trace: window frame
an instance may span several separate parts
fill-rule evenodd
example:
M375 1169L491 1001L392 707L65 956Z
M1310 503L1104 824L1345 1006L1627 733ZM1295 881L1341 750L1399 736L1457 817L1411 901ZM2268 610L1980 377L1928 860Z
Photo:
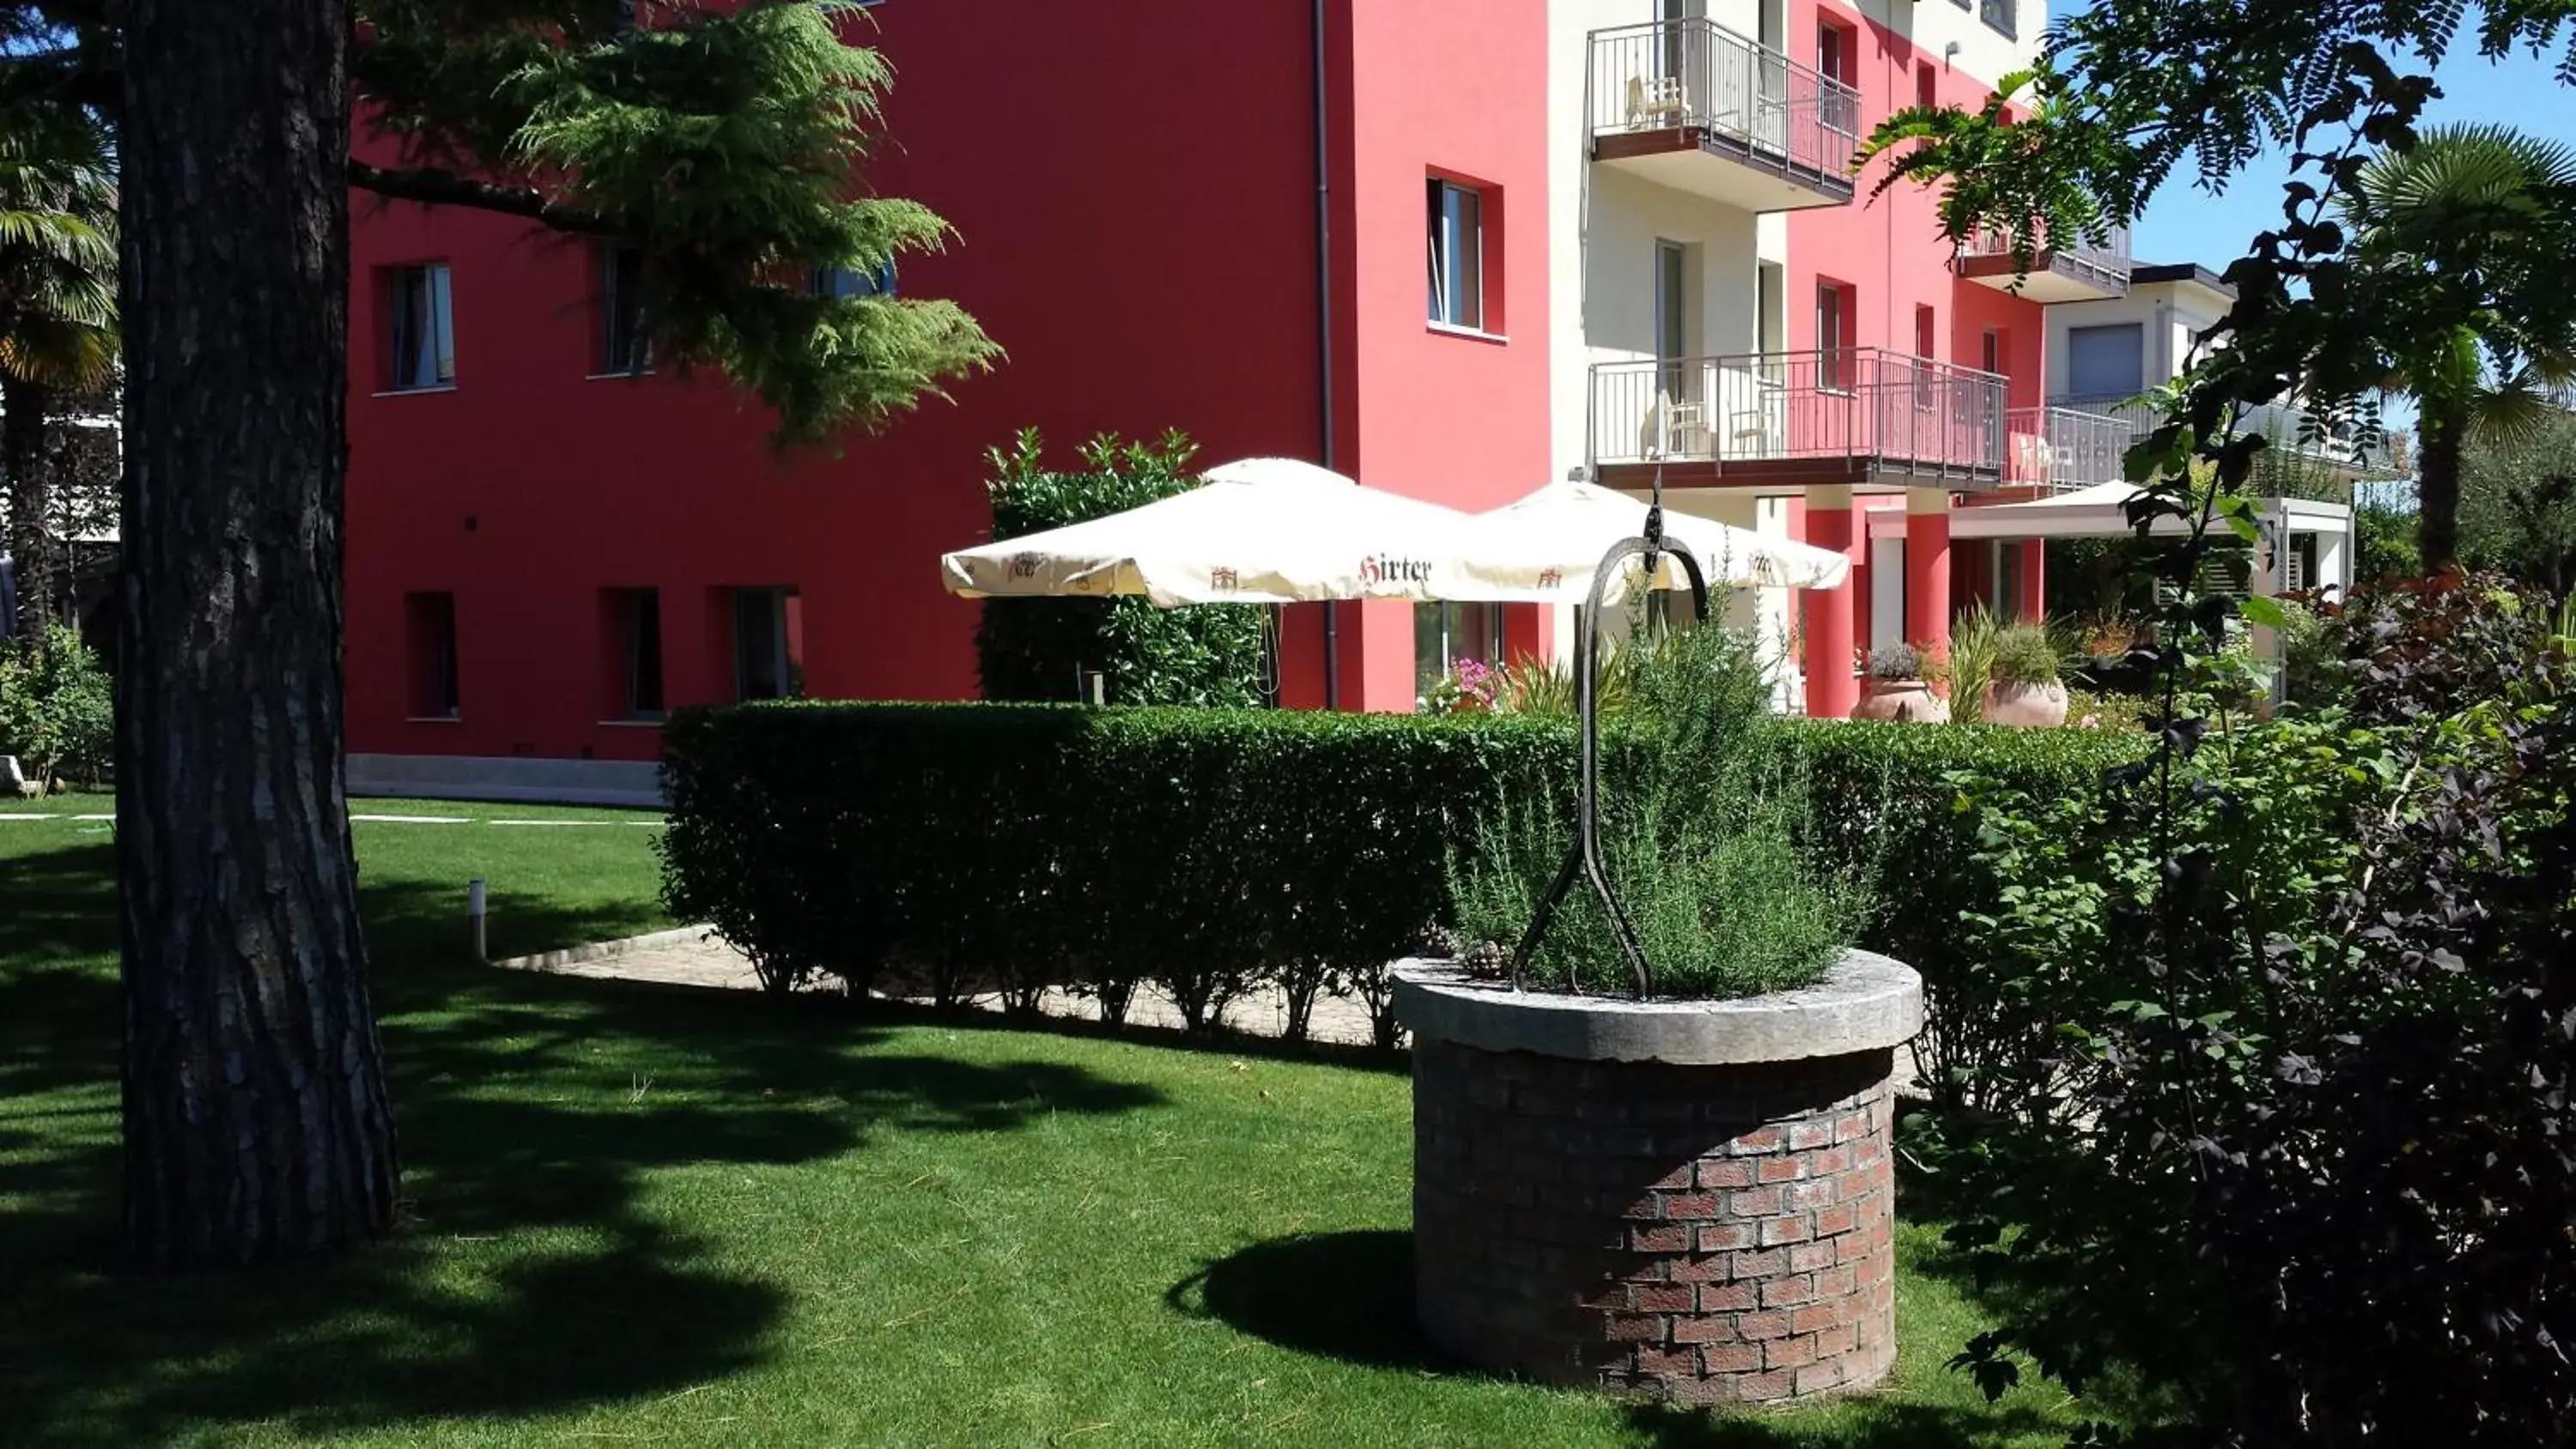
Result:
M727 589L727 630L732 659L732 699L735 703L803 697L801 652L796 645L795 600L800 592L792 585L740 586ZM747 689L750 679L747 665L745 620L753 600L766 600L768 605L769 661L779 692L755 694Z
M896 265L891 259L877 267L865 270L845 267L815 267L808 275L808 291L819 297L838 299L892 298L899 295L899 274ZM840 278L851 278L852 286L837 285Z
M1856 379L1851 374L1856 349L1850 340L1855 325L1856 297L1852 285L1821 277L1816 284L1815 306L1817 353L1817 386L1820 391L1846 395L1855 390ZM1827 326L1827 299L1832 298L1832 326Z
M605 590L610 603L606 613L614 633L610 662L616 673L610 718L604 722L624 724L661 723L668 718L668 649L659 589L650 585Z
M643 303L639 294L644 259L640 248L603 245L595 249L595 272L598 319L593 377L627 377L644 375L652 371L650 336Z
M455 593L445 590L424 590L405 593L407 694L406 717L413 722L438 723L454 722L461 718L461 653Z
M1506 604L1496 602L1418 601L1414 607L1414 619L1417 695L1424 693L1438 680L1447 676L1461 660L1472 658L1489 667L1501 667L1508 649ZM1466 631L1462 626L1470 609L1482 610L1490 658L1457 654L1455 641ZM1437 643L1437 656L1427 658L1423 651L1425 623L1430 623L1432 637ZM1436 665L1427 673L1426 663Z
M1486 244L1487 216L1491 208L1491 189L1451 177L1433 175L1426 179L1427 322L1433 329L1494 336L1493 288L1488 284L1490 250ZM1452 231L1460 225L1459 201L1472 203L1473 253L1472 257L1473 315L1461 319L1457 296L1466 280L1456 265L1462 247Z
M2096 398L2124 398L2136 396L2147 388L2146 324L2139 322L2120 322L2085 326L2070 326L2067 330L2067 391L2071 396ZM2136 384L2126 388L2104 388L2080 385L2077 370L2079 339L2088 335L2101 335L2124 334L2135 339Z
M453 271L446 261L423 261L386 268L386 392L426 392L452 389L456 384L457 362L453 318ZM429 377L415 376L420 350L415 332L425 325L429 333Z

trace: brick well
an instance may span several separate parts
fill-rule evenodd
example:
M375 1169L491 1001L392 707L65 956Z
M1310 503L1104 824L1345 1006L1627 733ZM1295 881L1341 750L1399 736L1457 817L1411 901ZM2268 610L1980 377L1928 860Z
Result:
M1699 1065L1580 1059L1524 1050L1493 1050L1423 1033L1414 1044L1416 1262L1419 1314L1431 1343L1466 1362L1548 1383L1601 1387L1699 1403L1780 1401L1874 1384L1894 1361L1890 1047L1780 1061Z

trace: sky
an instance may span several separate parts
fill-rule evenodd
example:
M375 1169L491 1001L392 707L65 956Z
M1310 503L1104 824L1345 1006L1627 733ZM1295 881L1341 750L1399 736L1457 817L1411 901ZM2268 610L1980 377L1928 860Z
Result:
M2286 149L2257 159L2216 196L2201 190L2189 176L2178 176L2158 193L2132 232L2133 252L2144 263L2199 262L2218 271L2244 251L2254 235L2280 221L2280 184L2290 173ZM2474 40L2466 37L2435 75L2443 93L2429 108L2423 123L2498 122L2576 144L2576 90L2556 84L2550 61L2521 55L2493 63L2475 54ZM2052 16L2086 8L2069 0L2051 0Z

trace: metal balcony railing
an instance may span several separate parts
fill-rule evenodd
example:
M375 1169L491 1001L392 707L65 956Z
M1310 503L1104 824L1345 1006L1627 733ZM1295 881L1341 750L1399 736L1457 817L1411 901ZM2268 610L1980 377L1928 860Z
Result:
M2068 492L2122 479L2124 454L2141 434L2137 424L2129 418L2063 407L2013 409L2008 415L2008 452L2005 482L2060 492Z
M2273 403L2254 406L2240 417L2238 435L2259 435L2288 458L2360 473L2390 467L2387 443L2366 446L2361 431L2350 423L2322 419L2294 404ZM2166 418L2155 406L2138 397L2126 395L2068 395L2053 400L2053 407L2120 419L2141 436L2162 425Z
M1999 479L2005 462L2005 380L2002 376L1877 348L1849 348L1806 352L1749 354L1597 364L1591 370L1589 449L1595 464L1682 462L1719 464L1832 459L1863 465L1865 471Z
M2112 292L2124 292L2135 265L2128 227L2112 228L2098 240L2084 239L2066 247L2053 244L2040 248L2033 258L2034 267L2049 265ZM2009 239L2001 233L1982 231L1971 234L1960 246L1958 253L1962 258L2009 256L2012 249Z
M1697 130L1732 144L1748 163L1783 172L1794 170L1829 178L1846 191L1850 187L1849 164L1858 147L1859 99L1856 89L1707 19L1692 18L1592 31L1587 86L1588 135L1596 136L1674 129Z

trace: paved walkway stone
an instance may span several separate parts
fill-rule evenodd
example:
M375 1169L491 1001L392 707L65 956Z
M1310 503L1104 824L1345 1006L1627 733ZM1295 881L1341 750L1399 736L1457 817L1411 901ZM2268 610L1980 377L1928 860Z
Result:
M713 989L758 990L758 981L750 962L706 927L694 927L496 962L498 966L601 979L616 979ZM1375 1040L1366 1006L1355 999L1328 996L1315 1004L1309 1035L1316 1042L1364 1046ZM1286 998L1275 988L1264 988L1230 1003L1222 1017L1226 1027L1251 1036L1276 1038L1285 1032ZM1138 988L1126 1017L1129 1025L1179 1030L1183 1020L1168 996L1150 987ZM1099 1021L1097 1000L1059 989L1048 992L1039 1005L1043 1015ZM978 1008L999 1011L998 1001L976 1002Z

